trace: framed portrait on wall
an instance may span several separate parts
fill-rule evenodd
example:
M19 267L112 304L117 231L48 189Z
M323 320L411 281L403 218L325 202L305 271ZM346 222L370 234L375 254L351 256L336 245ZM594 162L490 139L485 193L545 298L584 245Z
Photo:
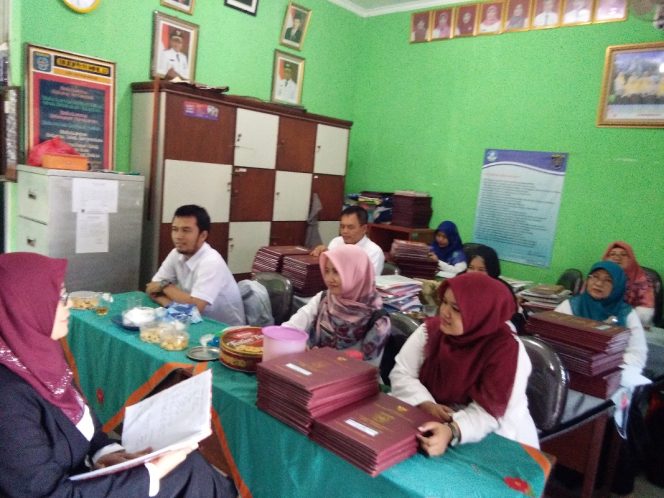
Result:
M272 90L271 100L275 102L298 106L301 106L305 59L277 50L275 50L274 60Z
M627 0L596 0L594 11L593 19L594 23L622 21L627 19L628 11Z
M478 8L478 4L469 5L456 7L455 14L456 12L455 19L454 37L459 37L474 36L476 32L476 25Z
M255 16L257 12L258 4L258 0L225 0L224 5L241 11Z
M534 0L533 16L532 27L535 29L542 29L555 27L559 26L560 22L561 0Z
M593 9L593 0L563 0L563 5L562 10L563 14L562 25L564 26L588 24L592 21Z
M503 2L491 2L489 3L483 3L479 5L479 13L478 34L497 34L502 32L503 25L502 23L504 4Z
M301 51L304 42L311 16L311 10L293 3L289 3L286 10L282 27L280 39L281 44Z
M195 0L160 0L161 5L190 14L193 14L194 4Z
M198 25L155 11L154 16L153 43L152 52L151 77L172 80L193 81L195 76L196 55L199 29Z
M452 7L447 9L441 9L432 11L431 16L431 23L432 27L431 36L431 41L450 39L452 33L453 11Z
M524 31L530 29L530 24L532 3L531 0L508 0L506 4L506 19L504 31L507 32Z
M597 126L634 127L664 127L664 78L659 71L664 65L664 42L609 46L606 50L604 72L597 121Z
M430 12L424 12L414 13L411 15L410 38L410 43L420 43L429 41L430 27Z

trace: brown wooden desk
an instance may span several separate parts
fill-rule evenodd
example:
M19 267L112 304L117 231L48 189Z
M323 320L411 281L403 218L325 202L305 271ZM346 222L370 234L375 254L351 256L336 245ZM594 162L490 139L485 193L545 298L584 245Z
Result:
M389 252L394 239L398 239L421 242L429 244L433 241L435 230L427 228L419 228L405 227L388 224L377 224L369 223L368 228L367 236L374 242L381 247L384 252Z

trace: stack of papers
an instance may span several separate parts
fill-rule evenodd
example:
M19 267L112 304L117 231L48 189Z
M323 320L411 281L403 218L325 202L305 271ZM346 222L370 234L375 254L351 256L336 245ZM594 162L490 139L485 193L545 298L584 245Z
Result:
M413 278L434 279L438 268L438 264L429 257L430 249L429 245L421 242L403 240L399 239L395 239L392 243L390 254L391 258L399 267L401 274Z
M539 284L522 291L517 294L526 301L521 305L532 312L552 310L559 304L570 297L571 292L560 285L548 284Z
M501 274L500 278L509 284L515 294L525 289L529 286L533 285L533 281L520 280L508 277L502 276Z
M550 311L532 314L525 325L527 331L538 336L553 347L570 373L570 388L607 400L619 386L623 356L630 337L630 331L623 327L576 316Z
M306 255L310 252L307 248L300 246L266 246L260 248L256 254L252 266L252 272L281 272L284 256L289 255Z
M373 476L378 474L387 468L415 454L418 446L416 436L419 432L417 428L424 423L432 419L431 415L396 398L381 393L371 398L363 400L351 406L343 408L326 416L316 417L311 433L311 439Z
M297 256L284 256L281 274L290 279L293 285L294 293L300 296L312 296L326 288L320 268L319 257L307 255L301 255Z
M431 202L432 198L425 193L405 191L395 192L392 199L393 203L392 214L392 223L399 226L410 227L428 228L432 213Z
M330 348L316 348L305 352L282 356L268 361L259 363L257 367L257 406L271 415L304 434L308 434L314 417L322 416L340 408L374 395L379 391L377 368L365 362L346 356L343 352Z
M422 282L402 275L381 275L376 278L376 287L383 300L384 306L390 310L405 312L419 311L421 308L421 302L419 297L422 287Z

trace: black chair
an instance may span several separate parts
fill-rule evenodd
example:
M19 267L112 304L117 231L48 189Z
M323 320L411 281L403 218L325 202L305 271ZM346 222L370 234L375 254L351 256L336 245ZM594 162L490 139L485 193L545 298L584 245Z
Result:
M399 275L400 273L399 267L395 264L390 262L385 261L383 269L381 275Z
M290 318L291 314L291 309L293 294L293 289L291 281L286 277L279 273L273 272L256 272L254 278L266 288L270 297L270 303L275 324L279 325Z
M662 315L663 311L662 280L660 275L656 270L642 266L642 267L653 287L655 298L655 309L653 319L653 325L657 327L664 327L664 322Z
M566 404L569 381L567 370L556 353L551 347L541 340L532 336L520 336L519 338L524 345L532 364L532 371L527 384L527 394L529 406L529 410L538 430L544 432L553 430L560 422Z
M389 375L395 364L395 358L403 345L414 330L418 328L420 324L412 318L400 312L394 312L389 315L391 326L390 335L387 341L380 364L380 375L385 385L390 385Z
M573 268L569 268L564 271L559 278L557 282L558 285L562 285L565 289L569 290L573 295L577 295L581 290L583 283L583 275L581 271L577 269Z

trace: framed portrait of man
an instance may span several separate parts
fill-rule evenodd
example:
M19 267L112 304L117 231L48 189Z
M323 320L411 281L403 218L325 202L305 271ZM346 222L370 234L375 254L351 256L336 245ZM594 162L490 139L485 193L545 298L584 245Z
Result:
M271 100L275 102L297 106L301 106L305 59L277 50L275 50L274 60L272 90Z
M561 0L535 0L532 24L532 29L542 29L556 27L560 25L561 17Z
M454 37L474 36L476 33L476 25L478 9L478 4L474 4L472 5L460 6L455 8L456 10L455 20Z
M420 43L429 41L430 29L430 12L422 12L411 14L410 39L410 43Z
M453 8L449 8L447 9L441 9L432 11L431 16L431 24L432 28L431 33L431 40L443 40L450 39L452 34Z
M622 21L627 19L628 11L627 0L596 0L594 11L593 21L596 23Z
M281 32L280 43L285 46L301 50L304 42L311 16L311 10L293 3L289 3L287 7Z
M160 0L160 4L167 7L184 12L188 14L193 14L194 4L194 0Z
M563 5L562 10L563 14L562 25L566 26L573 25L589 24L592 20L593 10L593 0L563 0Z
M153 46L152 51L151 78L157 77L168 80L185 81L193 81L195 76L195 66L199 27L195 24L155 11L154 16Z
M241 11L255 16L257 12L258 4L258 0L225 0L224 5Z
M531 14L532 4L531 0L508 0L506 4L506 18L504 31L508 32L525 31L529 29L531 24Z
M483 3L479 5L479 21L477 31L478 34L497 34L502 32L503 26L503 16L504 2L492 2L490 3Z

